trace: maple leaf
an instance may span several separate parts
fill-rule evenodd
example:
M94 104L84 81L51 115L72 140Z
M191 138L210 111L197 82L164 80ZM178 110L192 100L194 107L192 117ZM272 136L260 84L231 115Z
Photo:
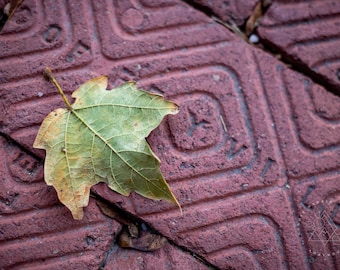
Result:
M44 120L39 130L33 146L37 148L46 150L46 155L44 171L45 175L45 182L56 189L59 199L72 213L74 219L83 219L83 207L88 205L91 186L103 181L113 190L123 195L128 196L132 190L145 197L156 200L163 199L180 206L161 173L159 160L152 151L145 139L153 129L159 125L165 115L178 113L177 105L169 101L164 100L161 96L137 89L134 82L128 82L119 87L110 90L106 90L108 78L103 75L88 81L71 94L75 101L71 106L49 69L44 70L49 79L56 85L68 108L59 108L50 113Z

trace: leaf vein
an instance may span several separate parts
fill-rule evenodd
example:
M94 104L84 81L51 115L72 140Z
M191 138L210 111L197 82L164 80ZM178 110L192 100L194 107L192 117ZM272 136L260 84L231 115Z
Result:
M127 165L141 177L147 181L150 182L150 180L140 173L133 167L120 155L119 154L104 138L99 134L89 125L86 122L77 112L73 111L72 111L77 118L93 133L105 143L111 150L113 152Z

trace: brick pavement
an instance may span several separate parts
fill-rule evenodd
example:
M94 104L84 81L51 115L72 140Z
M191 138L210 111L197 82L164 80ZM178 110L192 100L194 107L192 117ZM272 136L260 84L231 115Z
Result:
M242 27L253 11L257 2L256 0L232 0L228 1L220 0L209 1L201 0L191 0L185 1L191 3L197 8L202 10L206 13L216 16L225 22L230 23L230 24L235 23L237 26Z
M339 41L339 30L340 16L339 18L340 6L339 1L334 0L316 1L307 2L298 0L300 1L273 1L272 5L261 21L258 31L263 41L270 47L283 54L285 58L307 74L326 86L330 90L339 94L340 78L340 67L339 58L340 54Z
M208 269L214 267L218 269L336 269L340 267L339 228L340 98L315 81L334 86L338 85L333 70L337 63L321 57L314 61L327 61L316 70L312 63L317 54L300 60L323 80L316 80L293 70L267 52L251 46L195 8L181 1L120 1L44 2L27 0L1 34L0 71L0 155L3 161L0 166L0 269ZM55 191L43 182L43 151L31 148L40 123L50 111L64 105L53 86L42 78L41 73L45 66L50 66L62 87L69 94L88 79L101 74L108 74L111 88L127 80L136 80L141 88L163 95L180 105L180 114L167 118L147 139L160 160L162 171L183 208L183 215L174 207L165 202L154 202L134 194L126 198L114 193L102 184L93 189L103 197L141 218L170 240L162 249L149 253L118 247L116 240L122 225L102 214L92 198L82 221L74 221L69 211L58 202ZM261 37L274 40L287 54L291 53L285 42L290 38L295 42L300 35L286 36L286 32L272 32L270 24L282 18L282 24L310 30L309 24L299 26L306 9L295 9L292 2L275 1L264 16L258 31ZM317 18L312 24L336 22L337 4L333 1L313 1L308 4L308 12ZM251 8L240 10L234 0L228 8L235 17L246 19ZM319 26L315 34L332 36L326 44L335 46L337 35L333 30ZM210 9L215 11L222 1L217 1ZM298 19L298 24L291 24L293 17ZM301 46L301 52L310 48Z

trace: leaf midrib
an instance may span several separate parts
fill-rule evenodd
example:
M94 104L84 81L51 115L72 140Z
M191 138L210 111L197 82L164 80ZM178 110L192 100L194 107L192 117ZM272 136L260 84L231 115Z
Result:
M106 106L114 106L128 108L141 109L158 110L163 110L176 109L172 106L164 107L153 107L135 106L131 105L117 104L113 104L107 103L109 104L103 103L105 104L97 104L73 108L73 113L75 109L76 110L79 110L92 108Z

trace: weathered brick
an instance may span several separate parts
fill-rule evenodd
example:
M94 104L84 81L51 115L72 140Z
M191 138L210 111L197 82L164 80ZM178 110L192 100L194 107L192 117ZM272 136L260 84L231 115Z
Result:
M0 269L44 269L74 269L85 264L87 269L96 269L103 259L113 237L117 234L120 227L117 223L104 217L92 200L85 213L83 221L75 221L68 210L58 202L56 195L53 189L42 182L41 162L17 146L7 142L4 138L0 136L0 155L3 159L0 165L0 216Z
M279 137L281 150L284 156L288 175L293 178L325 172L332 170L338 170L340 163L340 150L339 146L340 138L340 126L338 122L339 115L338 110L340 103L340 98L326 91L321 87L315 84L309 79L301 75L286 68L277 62L273 57L262 55L257 58L262 79L263 84L273 117L275 128Z
M84 19L84 15L89 7L83 2L80 2L75 5L69 2L65 3L61 1L45 2L31 0L24 2L17 15L20 16L20 12L25 14L25 20L19 21L11 19L4 29L1 35L0 46L2 49L0 55L1 60L0 67L0 83L15 81L19 78L31 77L41 73L44 67L50 66L54 69L66 69L71 67L75 68L89 63L93 60L93 56L91 38L88 28L88 20Z
M223 27L182 1L158 1L150 0L128 1L84 1L80 3L27 0L1 34L0 69L0 154L2 161L0 168L0 269L98 269L101 265L106 269L208 269L206 265L190 254L170 244L155 252L149 253L120 249L113 242L120 228L117 223L103 216L91 199L82 221L74 221L69 211L59 203L54 189L43 183L43 160L45 152L31 148L40 123L49 112L64 105L53 85L42 78L41 72L46 65L50 66L67 95L87 80L101 74L108 74L110 88L128 80L136 80L139 86L149 91L161 94L180 105L180 114L166 118L148 138L151 146L162 162L161 169L183 207L183 216L176 207L164 202L154 202L133 194L127 198L109 190L103 183L93 188L101 195L144 219L174 242L197 253L221 269L336 269L340 258L334 236L316 238L315 229L331 228L329 221L339 224L338 204L339 136L340 99L307 78L291 70L269 55L246 44ZM320 29L339 20L334 16L339 5L333 1L328 0L323 4L319 1L306 2L286 1L274 1L259 30L261 34L274 35L272 26L276 25L282 34L275 36L288 54L297 53L303 62L334 84L337 65L337 49L322 52L318 46L333 48L337 38L334 28ZM226 16L238 16L242 20L250 9L250 0L238 10L239 2L231 1ZM313 42L308 39L308 31L315 31L317 38L325 34L326 42ZM310 62L304 59L308 48L313 48ZM222 1L215 1L211 9L220 6ZM286 28L293 31L287 37ZM312 225L313 218L321 222ZM305 19L309 22L305 25L300 22Z
M227 1L223 0L216 0L212 1L202 0L193 0L192 2L199 5L204 9L206 9L210 12L214 13L217 17L221 19L225 22L231 23L235 23L236 25L241 26L246 22L246 20L251 14L257 2L256 0L231 0Z
M159 93L179 104L180 112L175 117L170 116L151 135L148 139L153 149L162 161L161 167L166 179L171 183L175 182L172 187L183 206L198 201L216 198L237 192L275 185L282 186L286 180L282 172L282 162L277 153L271 119L266 113L268 109L263 94L259 77L256 70L253 51L245 45L238 43L207 47L201 50L173 55L167 55L160 59L138 62L147 69L139 69L136 64L126 65L131 74L131 79L139 79L140 85L145 89ZM133 195L135 199L135 210L139 214L165 210L170 207L167 203L150 202ZM226 54L230 57L222 57Z
M240 258L245 258L247 267L268 269L279 268L306 269L306 262L300 259L303 255L303 251L295 224L294 217L289 199L285 191L277 189L250 192L237 196L193 204L185 208L183 216L179 216L176 212L170 212L147 216L148 221L165 234L174 237L177 242L203 255L212 263L223 269L230 267L237 269L243 269L245 261Z
M131 1L117 1L113 2L108 5L105 1L93 1L93 6L96 13L96 21L98 26L101 49L104 56L112 60L120 60L138 55L157 54L167 52L176 49L187 49L191 47L219 42L226 40L234 40L237 38L226 31L224 27L216 24L209 18L197 11L196 11L182 1L172 0L157 4L153 1L148 0L144 0L137 5ZM117 17L112 21L112 14ZM109 36L107 32L111 33Z
M133 250L126 250L122 249L117 246L114 246L108 258L104 269L111 270L119 270L123 268L126 269L141 269L160 270L158 269L167 270L177 269L202 270L206 270L210 269L209 267L195 258L190 253L184 252L177 248L167 243L163 248L152 253L147 253L139 251Z
M320 79L330 87L335 92L340 93L340 65L339 58L340 54L339 37L340 39L339 28L340 18L338 14L340 11L340 2L336 0L325 0L323 1L274 1L261 21L258 31L262 40L280 52L291 61L305 70L310 74L319 75Z

